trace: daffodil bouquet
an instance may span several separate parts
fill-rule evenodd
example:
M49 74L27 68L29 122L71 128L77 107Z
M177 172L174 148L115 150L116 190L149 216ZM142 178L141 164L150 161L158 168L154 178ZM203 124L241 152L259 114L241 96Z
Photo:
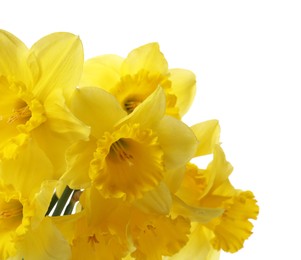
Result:
M0 259L32 260L103 259L139 259L143 260L174 259L178 260L189 259L209 260L218 259L220 251L235 252L242 248L245 240L250 236L253 226L250 219L256 219L259 210L252 192L236 189L228 180L233 168L226 159L219 140L220 128L217 120L211 120L188 126L180 119L188 110L193 100L196 84L195 76L190 70L170 68L157 43L150 43L135 49L125 58L115 55L103 55L84 61L82 44L78 36L68 33L53 33L37 41L30 49L21 41L9 32L0 30ZM192 163L191 159L211 154L212 161L203 169Z

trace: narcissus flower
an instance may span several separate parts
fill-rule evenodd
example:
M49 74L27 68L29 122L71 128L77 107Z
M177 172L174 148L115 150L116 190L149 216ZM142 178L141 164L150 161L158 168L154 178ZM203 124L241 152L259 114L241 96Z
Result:
M131 256L135 259L149 259L151 260L160 259L164 256L170 256L177 252L186 244L190 230L190 224L189 220L181 216L174 218L169 216L145 213L134 207L130 203L126 202L121 199L104 198L94 186L84 191L81 197L81 204L84 210L76 215L66 216L54 220L72 246L73 259L81 259L84 257L91 259L122 259L127 256Z
M226 161L225 156L220 146L216 145L214 151L213 160L208 166L206 170L199 169L194 164L187 164L187 170L180 188L176 194L183 202L180 206L176 204L174 208L175 212L190 218L193 221L198 222L197 216L197 209L203 207L223 210L220 215L212 218L207 223L203 223L203 227L208 228L212 234L211 235L210 243L215 250L223 250L227 252L235 252L243 247L244 241L250 236L253 226L249 219L256 219L258 214L259 209L256 203L253 193L249 191L241 191L234 188L231 184L228 178L232 171L232 165ZM190 210L192 206L195 210ZM208 230L203 232L209 232Z
M113 94L120 103L123 109L129 114L150 95L159 85L163 88L166 95L166 113L176 117L181 117L187 112L193 100L195 93L195 85L196 81L195 76L191 71L183 69L168 69L168 64L157 43L149 43L131 51L125 59L115 55L105 55L92 58L85 62L84 67L83 74L80 85L83 86L98 86Z
M17 159L10 159L6 160L0 164L0 259L7 259L67 259L70 255L70 250L67 242L49 217L45 217L46 212L57 181L52 181L53 177L50 160L41 153L32 152L30 148L34 147L30 145L21 147L21 151Z
M76 116L92 128L89 142L81 141L75 144L69 151L67 155L69 169L62 179L72 188L83 188L89 186L91 179L105 197L125 197L129 199L141 198L144 193L156 187L163 180L165 171L176 169L187 163L195 152L197 145L197 141L195 136L188 126L173 117L165 116L165 94L159 86L142 104L129 115L124 111L114 96L99 88L94 87L84 87L76 90L71 105L71 109Z
M1 97L0 104L0 159L8 159L16 157L19 149L29 138L33 138L57 166L56 172L64 165L64 155L66 147L72 142L79 139L88 137L89 129L71 114L65 102L65 97L68 97L78 83L81 74L83 62L83 54L81 42L78 37L69 33L55 33L42 38L29 49L17 38L13 35L0 29L0 93Z

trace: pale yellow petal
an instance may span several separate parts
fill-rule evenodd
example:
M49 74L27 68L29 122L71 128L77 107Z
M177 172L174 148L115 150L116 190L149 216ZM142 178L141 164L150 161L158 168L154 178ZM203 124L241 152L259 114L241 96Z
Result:
M24 82L24 83L28 83L27 81L30 77L29 70L26 63L28 55L28 50L24 43L12 34L4 30L0 30L0 76L3 75L7 77L11 77L11 79Z
M114 55L102 55L88 60L84 63L83 74L80 82L80 86L97 86L105 90L109 91L117 85L120 80L120 68L123 60L120 56Z
M164 56L160 51L158 43L150 43L135 49L129 53L127 57L124 61L121 68L121 75L133 74L132 75L137 73L141 70L145 70L151 73L156 73L165 74L167 73L168 65L166 60Z
M193 101L196 91L196 79L194 73L188 70L180 69L169 69L170 75L169 79L172 83L172 91L176 96L177 98L176 105L179 110L180 117L181 116L182 116L187 112L191 105Z
M73 96L71 104L71 110L79 119L83 121L86 125L91 126L91 135L98 138L102 136L104 132L112 130L114 125L122 118L128 114L124 111L121 107L114 96L103 90L97 87L84 87L80 88L77 88Z
M89 171L90 163L93 158L93 154L97 148L96 143L94 139L90 141L81 141L74 144L69 148L66 154L67 166L66 172L64 174L61 179L72 189L82 189L87 187L91 185L91 180L89 177Z
M233 168L231 164L226 160L226 157L224 152L220 145L216 145L214 151L213 158L212 162L208 165L207 169L208 171L212 171L215 178L212 186L211 189L214 190L223 183L228 180L228 178L232 172Z
M156 188L150 191L145 193L142 198L135 201L133 203L136 207L143 211L143 212L151 214L154 213L165 215L169 214L172 202L172 197L170 192L168 188L164 182L161 182Z
M156 129L160 144L164 152L165 166L167 170L176 169L186 164L195 154L198 142L194 134L189 127L179 120L169 116L164 116Z
M214 208L194 207L187 204L178 197L174 195L173 199L174 203L173 202L173 207L172 209L175 214L180 215L181 215L188 218L192 221L194 221L200 223L207 223L211 221L213 219L222 215L224 211L222 208Z
M171 193L176 193L176 192L179 188L183 180L185 173L185 166L182 166L176 169L168 170L167 169L164 173L164 181L167 185Z
M189 236L189 240L185 246L176 254L174 256L170 257L170 260L182 260L187 259L192 260L196 259L203 260L218 260L219 258L219 253L217 250L213 249L212 245L210 244L210 240L214 237L213 232L201 225L196 223L194 223L193 225L192 223L191 233Z
M72 143L78 140L87 140L89 136L90 132L90 127L86 125L73 115L65 103L62 93L59 89L58 91L53 91L46 99L44 103L45 112L47 116L47 121L46 123L48 128L54 132L60 134L61 138Z
M30 230L25 236L22 240L17 243L18 253L15 259L41 259L45 260L64 259L70 259L71 255L70 247L68 243L60 232L52 222L52 220L48 217L46 217L37 228Z
M52 165L48 158L45 154L40 148L35 141L31 139L26 145L22 146L21 150L19 154L16 159L11 159L3 161L1 165L1 178L12 185L18 190L27 198L31 197L39 190L41 185L45 180L52 179L54 177Z
M199 141L199 143L198 148L194 157L210 154L212 153L215 147L215 145L219 143L220 132L220 128L219 124L217 120L210 120L191 126L191 128L194 133Z
M40 68L40 78L33 87L32 92L37 96L39 96L41 101L44 101L50 92L57 88L64 89L64 92L67 96L77 86L82 73L83 61L83 53L82 44L78 36L68 33L54 33L44 37L34 44L30 50L31 54L35 56L38 61Z

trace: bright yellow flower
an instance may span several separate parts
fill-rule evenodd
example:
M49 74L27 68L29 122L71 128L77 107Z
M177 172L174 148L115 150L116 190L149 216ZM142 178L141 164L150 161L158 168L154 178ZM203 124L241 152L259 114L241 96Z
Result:
M51 159L55 165L57 171L62 170L64 163L64 155L66 147L72 142L81 138L86 138L90 130L71 114L65 103L65 97L68 97L74 88L78 83L81 74L83 62L83 54L81 42L78 37L68 33L57 33L51 34L41 39L37 42L29 49L17 38L13 35L0 29L0 93L1 97L0 106L0 159L8 159L16 157L20 148L29 138L33 138Z
M146 100L129 115L123 110L113 95L97 87L82 87L75 92L71 106L74 113L77 117L92 128L89 142L82 141L75 144L69 151L67 157L69 168L63 179L73 188L84 188L90 185L90 178L105 197L123 197L131 200L140 198L147 192L157 187L164 178L165 172L180 168L190 160L196 149L197 141L192 131L184 123L170 116L164 116L165 110L165 96L161 88L157 88Z
M103 198L99 191L92 186L84 191L80 199L83 211L72 216L67 216L56 218L55 221L71 244L72 252L72 259L80 259L84 258L95 259L120 259L130 255L136 259L148 259L153 260L172 255L180 250L187 242L190 229L190 224L189 220L182 217L171 218L167 215L147 214L134 207L121 199L107 199Z
M67 259L70 254L70 250L68 244L49 218L45 216L56 182L50 181L53 177L52 165L43 152L39 153L39 148L31 145L22 146L17 159L10 159L6 160L0 164L0 259L23 259ZM30 148L35 148L33 152Z
M149 43L133 50L128 54L127 58L124 59L116 55L104 55L93 58L85 62L83 76L81 80L81 86L98 86L106 90L116 96L121 105L126 112L130 113L140 104L160 85L164 90L166 95L166 113L176 117L181 117L187 112L193 100L195 92L195 75L190 71L182 69L168 69L168 64L157 43Z
M196 209L204 207L208 208L223 209L220 215L210 219L205 223L203 223L204 227L208 228L212 233L211 243L213 248L217 250L223 250L229 252L235 252L243 247L244 241L250 236L253 226L249 219L256 219L258 214L259 209L253 194L249 191L244 192L236 189L232 186L228 178L233 169L230 163L226 161L225 156L220 146L216 144L212 161L205 170L198 169L195 165L188 164L186 173L181 186L176 195L183 201L185 210L179 211L179 207L174 207L175 212L188 217L193 221L198 221L196 211L188 210L191 206Z

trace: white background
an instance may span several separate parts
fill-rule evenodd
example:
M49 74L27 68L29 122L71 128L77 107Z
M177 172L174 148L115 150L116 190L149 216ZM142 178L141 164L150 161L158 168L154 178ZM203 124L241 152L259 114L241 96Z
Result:
M228 159L235 167L231 179L237 188L253 190L261 208L259 217L255 224L254 233L241 251L235 254L222 254L221 260L276 259L301 259L300 247L301 217L300 175L301 115L300 93L301 83L301 10L300 1L285 0L281 1L254 0L190 1L132 1L128 0L112 1L1 1L0 27L15 34L29 46L44 35L57 31L68 31L79 35L83 41L86 58L107 53L114 53L124 56L132 49L148 42L157 41L169 63L170 68L180 67L192 70L197 75L198 85L197 95L192 109L184 119L189 125L209 119L219 119L222 129L221 140Z

